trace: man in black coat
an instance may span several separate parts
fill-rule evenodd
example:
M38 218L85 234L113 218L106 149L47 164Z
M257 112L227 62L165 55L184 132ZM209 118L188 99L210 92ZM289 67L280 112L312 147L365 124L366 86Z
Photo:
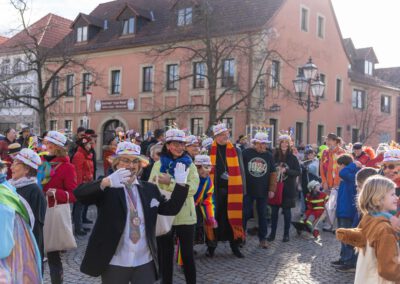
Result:
M156 227L157 215L177 215L185 201L188 194L188 188L186 181L188 172L179 163L174 171L178 174L177 183L169 201L165 198L154 184L138 181L136 177L147 163L146 158L140 155L140 147L129 142L120 142L117 148L115 160L113 163L115 172L104 179L82 185L75 190L75 197L84 204L96 204L98 209L98 217L94 226L81 267L83 273L96 277L101 275L103 283L137 283L141 284L154 283L158 277L158 263L155 231Z

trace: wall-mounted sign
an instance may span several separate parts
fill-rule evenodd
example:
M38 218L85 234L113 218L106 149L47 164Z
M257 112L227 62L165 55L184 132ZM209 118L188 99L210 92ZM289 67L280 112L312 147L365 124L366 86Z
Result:
M95 109L96 111L115 110L133 110L135 105L134 99L130 98L132 99L124 100L96 100L95 105Z

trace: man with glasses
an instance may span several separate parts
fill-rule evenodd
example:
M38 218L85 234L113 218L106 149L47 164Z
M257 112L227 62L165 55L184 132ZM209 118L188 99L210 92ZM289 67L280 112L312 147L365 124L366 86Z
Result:
M244 197L243 206L244 204L244 227L246 230L247 223L253 212L253 204L255 200L257 209L259 232L258 230L259 246L264 249L268 249L268 243L266 239L267 235L267 220L266 216L267 212L267 198L273 198L276 188L277 177L272 155L267 150L267 146L270 142L266 133L260 132L255 134L254 139L251 140L253 146L244 150L243 153L243 161L246 178L246 185L247 191Z

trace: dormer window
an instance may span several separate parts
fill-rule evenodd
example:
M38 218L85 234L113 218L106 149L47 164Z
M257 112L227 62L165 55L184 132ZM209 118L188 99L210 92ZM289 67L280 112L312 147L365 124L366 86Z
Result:
M77 42L84 42L88 40L88 26L84 26L82 27L78 27L77 30Z
M365 61L365 64L364 71L366 75L371 75L372 77L373 73L373 63L369 61Z
M177 25L180 26L184 26L191 25L192 23L192 8L190 7L191 8L187 8L179 9L178 12L178 18Z
M123 21L123 35L133 34L135 30L135 21L134 17L131 17L131 18L124 20Z
M106 30L108 29L108 21L106 18L103 23L103 29Z

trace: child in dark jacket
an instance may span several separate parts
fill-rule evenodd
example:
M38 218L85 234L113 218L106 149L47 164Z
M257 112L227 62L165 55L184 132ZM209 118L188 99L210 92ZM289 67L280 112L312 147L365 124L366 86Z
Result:
M345 154L336 159L339 169L339 175L341 179L338 192L336 213L338 225L338 228L352 228L354 219L357 214L356 199L357 192L356 187L356 175L359 170L358 164L355 163L352 156ZM357 258L353 247L342 243L340 255L340 259L332 264L335 266L338 271L355 271L356 262Z

